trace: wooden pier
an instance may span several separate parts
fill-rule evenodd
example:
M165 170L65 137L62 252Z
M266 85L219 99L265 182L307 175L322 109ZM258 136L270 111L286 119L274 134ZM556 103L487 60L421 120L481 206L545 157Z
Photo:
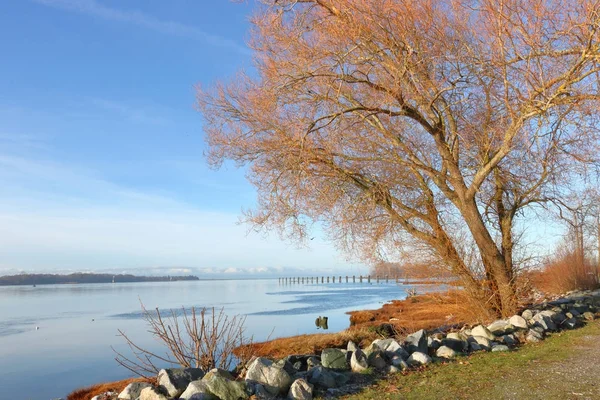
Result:
M279 284L306 284L343 283L361 283L365 282L371 284L372 280L377 284L385 282L386 283L392 282L399 283L401 278L397 277L381 276L376 275L372 277L371 275L358 275L360 276L353 275L351 276L347 275L345 276L341 276L299 277L282 277L278 278Z

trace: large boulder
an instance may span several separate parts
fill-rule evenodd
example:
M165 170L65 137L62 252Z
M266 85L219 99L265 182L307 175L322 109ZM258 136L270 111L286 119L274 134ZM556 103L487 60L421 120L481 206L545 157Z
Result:
M138 400L168 400L168 399L160 390L156 388L151 386L152 387L147 387L141 390Z
M534 327L538 327L540 328L544 330L542 331L556 331L557 327L551 317L544 311L537 314L533 317L534 325ZM554 316L554 313L550 314Z
M118 396L119 399L126 400L137 400L140 396L141 391L146 388L152 387L151 383L143 382L135 382L128 384Z
M527 309L523 311L521 315L525 320L531 320L533 318L534 314L532 310Z
M487 328L492 334L496 336L500 336L511 333L514 331L514 327L505 320L497 320L487 326Z
M432 359L426 354L421 352L413 352L409 357L407 361L408 364L411 365L417 366L424 365L431 363Z
M216 368L211 370L204 376L202 380L206 385L210 393L222 400L235 400L246 399L249 397L246 391L246 386L244 383L235 381L231 375L226 371Z
M440 358L451 359L456 357L456 351L449 347L445 346L442 346L436 350L436 356Z
M349 341L347 345L347 351L352 352L353 352L360 348L352 341Z
M410 335L408 335L405 341L407 350L409 354L415 352L420 352L426 354L428 350L428 343L427 330L422 329Z
M478 325L471 330L471 334L473 337L477 336L486 338L491 341L491 340L495 340L495 335L488 330L487 328L481 325Z
M350 364L351 370L354 372L362 372L368 369L369 365L368 362L368 358L362 350L358 349L352 353Z
M308 371L307 378L308 382L314 385L325 389L334 388L342 386L348 382L349 378L347 375L333 371L322 366L318 366L313 368Z
M468 352L468 342L461 333L453 332L447 334L446 338L442 340L442 345L450 348L456 352Z
M527 321L523 317L518 315L515 315L510 318L508 322L513 326L518 329L528 329Z
M478 336L472 336L467 340L472 343L477 343L480 348L484 350L489 350L491 349L492 341L487 338L488 337Z
M312 400L313 396L313 385L309 383L303 379L296 379L292 384L289 391L288 395L288 399L293 400Z
M530 329L527 334L525 340L529 343L536 343L541 341L544 339L543 334L533 329Z
M409 355L407 351L394 339L389 338L387 339L380 339L374 340L372 344L376 346L383 351L386 357L390 359L395 356L398 355L406 359Z
M335 348L327 348L322 351L321 356L321 362L324 367L333 369L338 370L348 370L349 366L347 362L346 354L347 352L343 350Z
M293 381L292 377L290 375L281 364L274 363L270 360L265 358L259 357L254 360L248 368L245 379L261 383L268 392L275 394L282 394L287 393Z
M186 390L190 382L201 379L205 374L203 370L199 368L170 368L166 369L161 369L158 374L158 385L160 389L167 393L169 397L177 397Z
M179 397L180 400L218 400L218 398L213 395L205 382L201 380L190 382L190 383L186 389Z
M375 350L368 355L367 358L369 366L371 366L377 369L381 370L386 368L388 364L384 356L384 352L380 350Z

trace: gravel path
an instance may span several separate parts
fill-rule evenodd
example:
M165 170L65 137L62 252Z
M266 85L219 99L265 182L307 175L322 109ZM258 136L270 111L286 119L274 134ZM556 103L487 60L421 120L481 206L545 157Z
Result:
M582 336L572 348L573 352L570 357L560 362L546 363L540 363L532 362L530 368L520 370L515 373L498 380L498 384L491 390L490 398L519 399L600 399L600 334Z

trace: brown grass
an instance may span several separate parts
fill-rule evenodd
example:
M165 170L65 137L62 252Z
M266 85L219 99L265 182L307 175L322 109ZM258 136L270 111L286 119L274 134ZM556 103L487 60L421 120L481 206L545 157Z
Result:
M577 256L572 253L566 253L559 256L548 262L542 270L531 274L531 279L534 286L544 293L553 294L561 294L569 291L581 289L595 289L599 286L598 268L590 261Z
M255 355L279 358L292 354L316 354L325 348L334 347L345 347L350 340L363 346L380 337L376 328L384 324L391 324L399 335L409 333L421 329L431 329L446 325L473 323L478 321L492 319L490 315L479 313L480 308L473 306L464 292L455 290L445 293L435 293L420 295L404 300L393 301L376 310L371 310L350 312L350 329L337 333L302 335L276 339L265 342L252 344L251 350Z
M75 390L67 396L67 400L89 400L96 396L110 391L120 393L128 384L135 382L147 382L152 384L156 384L155 379L139 378L132 378L114 382L108 382L97 384L84 388Z

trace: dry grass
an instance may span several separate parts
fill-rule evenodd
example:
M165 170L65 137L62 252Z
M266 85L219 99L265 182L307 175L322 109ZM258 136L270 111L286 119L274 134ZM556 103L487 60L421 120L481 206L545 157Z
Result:
M590 261L577 256L571 252L557 257L547 263L541 271L532 273L531 278L534 286L544 293L553 294L561 294L572 290L585 289L596 289L599 285L598 268Z
M395 331L400 335L412 332L421 329L431 329L445 325L471 323L483 320L491 320L492 316L479 312L480 308L473 306L465 293L461 291L449 291L451 292L419 295L405 300L394 301L376 310L357 311L349 313L351 326L347 330L337 333L302 335L276 339L265 342L252 344L251 350L255 355L279 358L292 354L316 354L325 348L334 347L345 347L348 341L352 341L363 346L367 345L373 340L381 337L377 328L384 324L392 325Z
M147 382L152 384L156 384L155 379L137 378L132 378L114 382L109 382L97 384L84 388L75 390L67 396L67 400L89 400L98 395L108 392L115 392L120 393L128 384L135 382Z

